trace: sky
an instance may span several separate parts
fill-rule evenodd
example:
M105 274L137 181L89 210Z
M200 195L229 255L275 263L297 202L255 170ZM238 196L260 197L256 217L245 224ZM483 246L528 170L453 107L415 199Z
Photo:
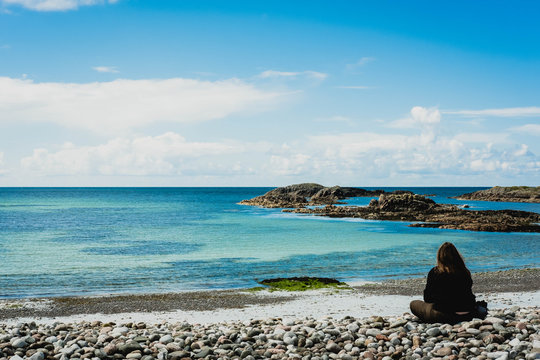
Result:
M64 0L0 0L0 186L279 186L303 182L355 186L451 186L540 185L540 1L346 1Z

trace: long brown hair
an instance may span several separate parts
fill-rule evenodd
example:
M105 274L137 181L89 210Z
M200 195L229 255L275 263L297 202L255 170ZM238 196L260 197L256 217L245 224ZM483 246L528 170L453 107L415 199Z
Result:
M436 268L439 273L465 273L470 275L470 272L467 268L461 255L454 245L449 242L444 242L439 248L437 254L437 264Z

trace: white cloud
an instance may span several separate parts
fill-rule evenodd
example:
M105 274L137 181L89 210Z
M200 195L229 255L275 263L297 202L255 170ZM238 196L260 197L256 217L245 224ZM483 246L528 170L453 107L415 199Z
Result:
M494 143L507 143L509 134L505 133L460 133L456 135L455 134L454 139L464 143L487 143L485 144Z
M411 109L409 117L397 120L392 122L388 124L389 127L396 128L414 128L420 126L420 127L431 126L439 124L441 120L441 112L436 108L427 108L419 106L416 106Z
M352 124L354 123L353 119L349 117L338 115L334 115L336 116L333 116L325 118L319 118L315 119L315 121L320 122L339 122L343 123Z
M119 73L118 69L116 67L106 66L95 66L97 67L92 67L92 69L98 72L103 73Z
M35 149L32 155L22 159L21 164L24 169L33 171L45 175L133 175L141 176L152 175L180 175L184 171L198 166L202 158L218 158L241 152L244 148L240 144L228 142L189 142L181 136L175 133L170 132L159 136L136 137L131 139L123 137L119 137L97 146L76 146L71 143L66 143L58 151L50 151L46 149Z
M212 120L243 112L264 110L282 94L274 92L263 91L248 83L235 79L214 82L179 78L168 79L130 80L120 79L108 82L78 83L37 83L29 80L0 77L0 123L15 122L41 122L54 123L63 126L89 130L99 133L108 134L122 133L127 130L159 122L171 122L182 123Z
M309 162L311 160L310 156L303 154L294 154L290 156L271 155L270 160L269 167L271 172L277 175L282 176L298 175L305 174L310 167Z
M30 10L43 11L60 11L73 10L77 9L82 6L87 6L105 4L107 3L112 4L118 2L118 0L0 0L3 5L18 5Z
M525 134L537 136L540 136L540 124L526 124L518 127L514 127L509 129L510 131Z
M7 170L3 168L5 164L4 163L4 153L2 152L0 152L0 175L6 174L7 172Z
M362 90L370 89L373 87L367 86L363 86L360 85L356 86L336 86L335 88L345 89L349 89Z
M509 117L521 117L540 116L540 107L533 106L531 107L526 107L504 108L495 109L473 110L446 111L443 111L444 114L448 114L468 116L476 117L479 116Z
M406 121L400 119L399 126L418 130L413 134L365 132L324 135L313 135L282 148L272 160L276 174L303 175L307 178L372 179L384 179L386 184L390 178L400 183L415 177L433 176L441 180L453 176L465 178L469 176L481 176L489 183L492 175L516 179L521 175L528 174L534 176L540 174L540 157L531 152L526 144L512 143L507 132L495 133L460 133L456 135L444 135L438 128L443 120L439 110L431 108L414 107Z
M294 78L302 76L309 78L320 80L325 80L329 75L321 72L311 71L293 72L289 72L270 70L266 70L258 75L259 78L277 78L281 77L290 78Z
M218 179L215 185L226 182L233 178L240 184L275 183L301 181L313 181L360 185L368 183L379 184L429 184L431 178L439 184L453 184L450 179L461 178L461 185L471 184L471 178L479 179L488 184L503 177L510 183L523 179L533 179L540 174L540 157L530 151L528 144L511 142L511 138L503 133L461 133L456 135L444 134L436 128L445 120L437 115L436 109L411 110L411 115L420 126L407 134L398 130L382 132L371 131L351 133L308 135L285 144L267 142L261 143L251 143L229 140L195 142L171 132L159 136L119 137L104 143L92 146L78 146L68 143L54 149L35 149L31 155L20 160L22 168L30 174L29 178L51 175L118 177L124 176L147 177L166 177L186 181L208 177Z
M352 69L364 66L365 65L376 60L374 57L361 57L356 63L352 64L348 64L347 67L348 69Z

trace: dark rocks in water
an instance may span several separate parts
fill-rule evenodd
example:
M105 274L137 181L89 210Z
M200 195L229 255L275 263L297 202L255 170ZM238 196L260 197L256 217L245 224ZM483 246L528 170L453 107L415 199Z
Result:
M420 195L405 193L406 194L381 195L378 200L373 199L370 203L368 207L372 208L376 208L381 211L397 212L400 211L423 211L431 209L437 205L433 200Z
M303 207L307 205L320 205L335 204L342 200L352 197L372 197L387 193L383 190L368 190L360 188L335 186L331 187L324 187L323 185L312 183L303 183L283 187L279 187L270 191L263 195L247 200L240 201L240 204L245 205L259 206L267 208L294 208ZM393 193L407 193L412 194L411 192L399 190Z
M310 214L339 218L349 217L354 218L361 218L371 220L386 220L415 222L410 227L423 227L477 231L502 232L540 232L540 214L531 212L511 210L500 210L474 211L461 209L457 206L448 204L437 204L432 200L419 195L404 194L400 195L390 194L382 194L378 200L373 199L367 207L349 206L338 206L330 205L320 208L299 208L292 210L283 210L287 212Z
M465 194L455 197L456 199L465 200L491 201L514 202L540 203L540 187L517 186L509 187L501 187L497 186L492 188Z
M415 194L409 191L400 190L388 193L383 190L367 190L359 188L345 187L325 187L319 184L305 183L273 189L265 194L249 200L244 200L239 204L259 206L270 208L288 208L282 211L333 217L351 217L373 220L386 220L415 222L410 227L424 227L478 231L503 232L540 232L540 214L531 212L507 210L489 211L477 211L465 210L455 205L447 204L439 204L425 196ZM351 197L363 197L379 196L379 200L373 199L367 207L349 206L333 206L341 200ZM534 192L536 188L517 187L509 189L510 193ZM308 205L327 205L323 207L307 208ZM485 190L491 193L501 193L501 190ZM529 196L530 203L534 197Z
M383 190L373 190L373 191L360 188L348 187L332 186L334 187L326 187L321 189L315 194L311 197L309 202L313 205L335 204L342 200L352 197L369 197L378 196L382 194L387 193Z
M247 200L240 201L240 204L245 205L259 206L267 208L288 208L303 207L308 202L306 197L311 197L325 187L314 183L304 183L300 184L291 185L284 187L279 187L270 191L263 195Z

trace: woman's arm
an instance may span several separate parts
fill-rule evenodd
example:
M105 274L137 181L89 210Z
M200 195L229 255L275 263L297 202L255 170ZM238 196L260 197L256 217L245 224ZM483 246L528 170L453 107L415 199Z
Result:
M436 284L434 270L432 268L428 274L426 286L424 290L424 301L430 303L434 303L435 301L435 290Z

